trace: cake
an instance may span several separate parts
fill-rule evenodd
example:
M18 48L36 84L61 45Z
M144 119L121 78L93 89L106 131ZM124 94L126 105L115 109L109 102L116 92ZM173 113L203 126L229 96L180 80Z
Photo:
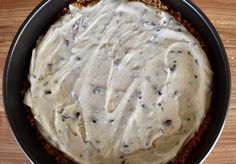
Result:
M121 0L102 0L98 2L93 1L84 7L81 2L71 4L66 14L58 19L49 29L46 34L39 39L32 55L28 78L30 86L26 92L24 103L29 107L33 115L38 131L50 145L64 153L66 158L78 163L166 163L175 161L183 149L195 135L201 125L205 126L204 121L210 105L211 95L212 72L206 54L197 38L193 36L190 30L168 12L167 7L156 1L146 1L142 2Z

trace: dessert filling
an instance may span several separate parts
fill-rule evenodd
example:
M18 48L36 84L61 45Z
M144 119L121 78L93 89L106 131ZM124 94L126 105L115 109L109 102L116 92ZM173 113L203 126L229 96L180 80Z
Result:
M166 163L173 159L182 148L194 135L199 128L208 110L211 97L211 90L212 72L206 55L197 39L182 25L176 19L166 12L137 1L117 0L102 0L92 6L78 8L72 5L69 6L69 12L52 25L44 36L38 40L36 47L33 51L28 78L31 85L26 94L24 103L30 107L37 123L38 129L48 142L78 163L89 163L93 164L104 163Z

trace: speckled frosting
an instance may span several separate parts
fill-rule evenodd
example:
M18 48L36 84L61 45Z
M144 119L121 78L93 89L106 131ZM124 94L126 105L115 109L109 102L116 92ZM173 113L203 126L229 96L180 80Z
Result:
M33 51L28 79L31 85L26 94L24 102L30 107L37 123L37 127L46 140L76 162L96 164L101 163L166 163L174 158L181 149L193 136L201 124L207 112L211 96L210 86L212 79L212 72L207 58L198 41L185 28L166 12L159 10L140 2L121 0L101 0L97 4L79 9L71 5L68 13L51 26L46 35L39 39L36 47Z

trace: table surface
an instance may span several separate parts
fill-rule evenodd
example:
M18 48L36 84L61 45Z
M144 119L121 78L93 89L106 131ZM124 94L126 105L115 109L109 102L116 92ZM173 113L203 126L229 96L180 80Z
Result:
M216 28L219 33L222 40L225 46L230 64L232 76L232 91L230 109L225 127L221 136L215 147L209 156L204 163L208 164L221 163L236 163L236 87L234 83L236 76L236 0L209 0L193 0L204 12L210 19ZM22 23L25 18L40 1L41 0L0 0L0 76L3 77L3 70L6 57L12 40L19 27ZM29 161L17 144L10 130L6 117L3 106L2 95L2 91L0 94L1 98L0 99L0 164L10 164L14 163L21 164L30 163ZM0 80L0 91L2 88L2 77Z

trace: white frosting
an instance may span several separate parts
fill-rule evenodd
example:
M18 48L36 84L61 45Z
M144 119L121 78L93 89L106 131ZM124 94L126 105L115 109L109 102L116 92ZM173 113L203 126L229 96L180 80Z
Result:
M40 132L48 141L75 161L83 163L119 163L123 162L134 163L165 163L174 158L184 145L194 134L198 129L208 109L211 93L209 86L211 85L212 75L208 60L198 41L180 24L168 13L155 9L140 2L129 2L122 0L102 0L97 4L79 9L71 6L69 13L62 17L51 27L43 38L39 40L36 47L33 51L29 75L31 86L25 96L25 103L30 107L35 118Z

